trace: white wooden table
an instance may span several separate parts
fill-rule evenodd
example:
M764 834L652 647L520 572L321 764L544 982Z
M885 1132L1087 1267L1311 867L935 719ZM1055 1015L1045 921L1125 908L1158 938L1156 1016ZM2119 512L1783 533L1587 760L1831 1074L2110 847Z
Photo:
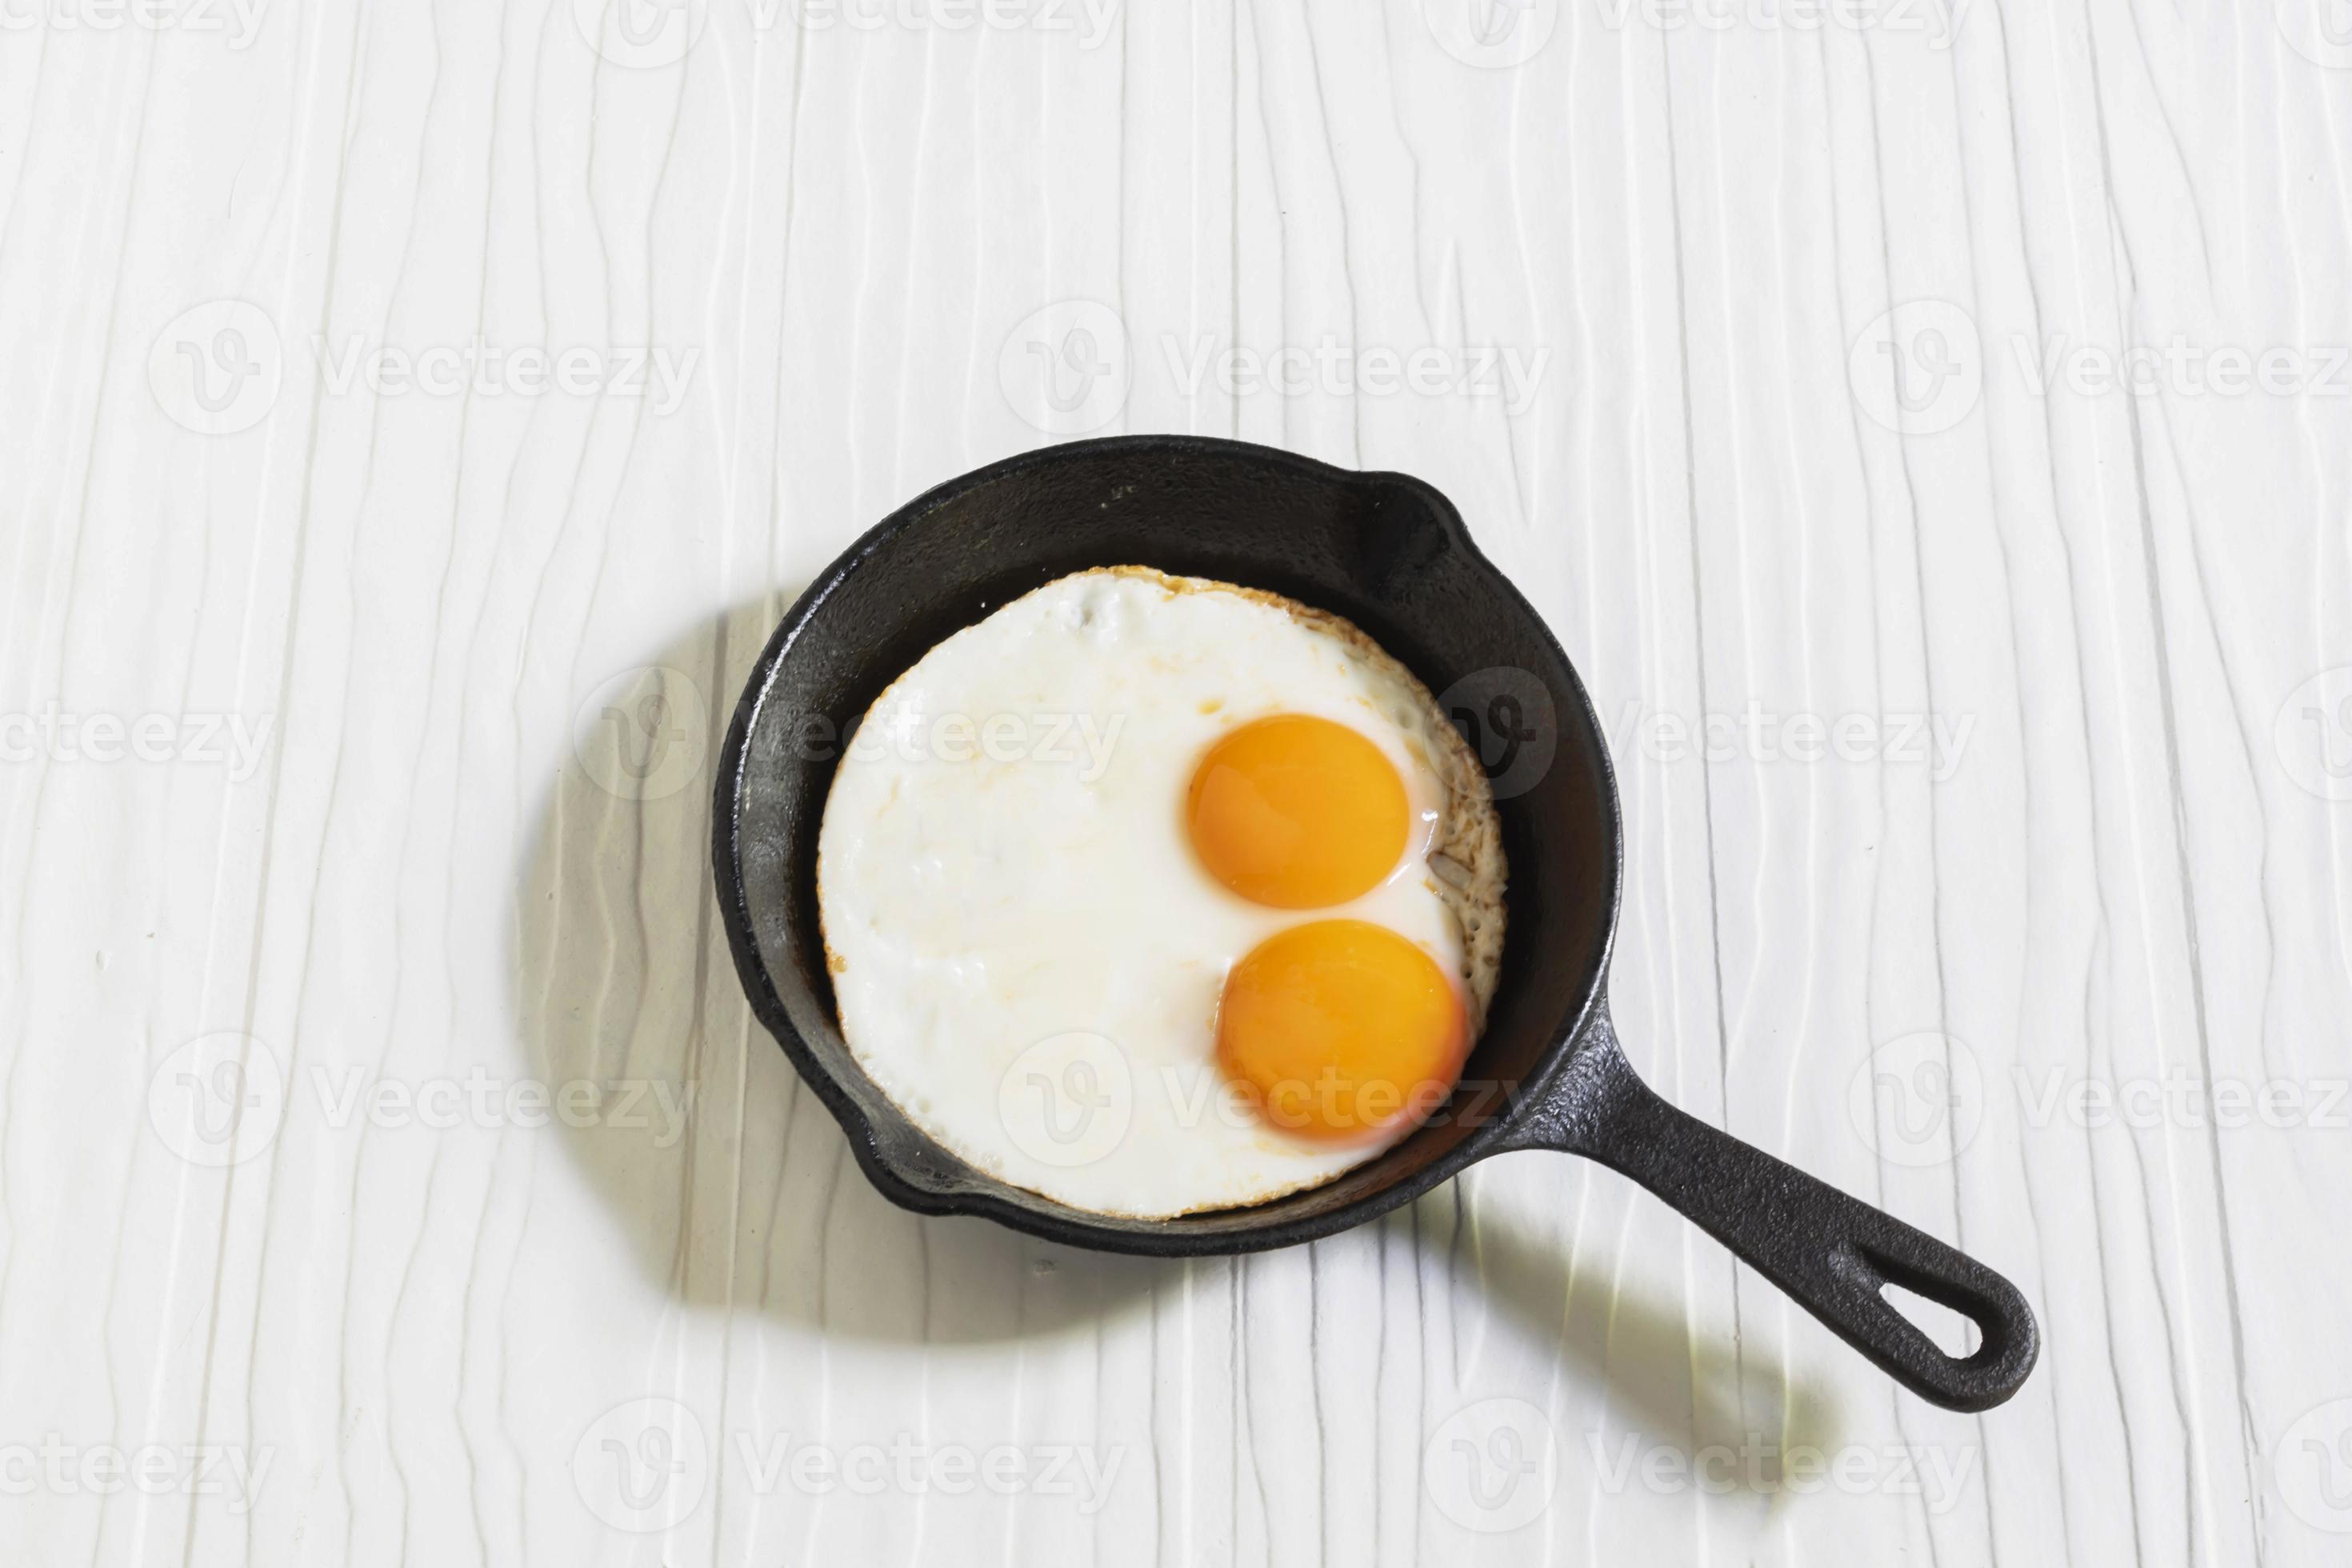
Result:
M2340 3L1914 0L688 0L625 16L600 0L9 0L0 42L0 1564L1565 1563L2336 1564L2352 1541L2352 26ZM709 760L747 661L801 584L899 500L982 461L1074 434L1166 429L1233 435L1434 480L1550 620L1597 695L1622 769L1630 868L1612 996L1636 1065L1675 1101L1975 1252L2021 1282L2042 1318L2042 1365L2012 1404L1972 1418L1916 1402L1646 1194L1568 1158L1510 1155L1366 1231L1244 1262L1123 1262L888 1207L744 1005L708 894ZM614 750L662 695L662 751Z

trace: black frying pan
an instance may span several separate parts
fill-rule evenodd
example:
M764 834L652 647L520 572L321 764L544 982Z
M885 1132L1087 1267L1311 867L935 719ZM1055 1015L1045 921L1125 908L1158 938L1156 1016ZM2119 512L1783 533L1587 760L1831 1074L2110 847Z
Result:
M2015 1393L2037 1359L2037 1325L2016 1287L1960 1252L1670 1106L1639 1081L1619 1047L1602 993L1622 878L1620 816L1611 765L1589 697L1539 616L1475 547L1455 509L1431 486L1403 475L1344 471L1266 447L1204 438L1148 435L1063 445L992 465L929 491L877 525L830 566L787 614L752 673L731 721L716 786L713 868L730 942L753 1009L841 1124L866 1173L888 1199L919 1213L979 1215L1065 1245L1166 1257L1236 1253L1307 1242L1384 1215L1491 1154L1538 1147L1590 1156L1631 1176L1731 1248L1906 1386L1941 1405L1981 1411ZM1455 705L1496 779L1509 881L1504 963L1488 1022L1453 1102L1391 1150L1328 1184L1255 1206L1158 1222L1117 1218L1070 1207L982 1174L916 1129L862 1073L840 1034L820 940L813 865L838 734L932 645L1025 592L1076 569L1131 563L1268 589L1351 619ZM1981 1346L1966 1359L1948 1356L1881 1296L1891 1283L1958 1310L1979 1327Z

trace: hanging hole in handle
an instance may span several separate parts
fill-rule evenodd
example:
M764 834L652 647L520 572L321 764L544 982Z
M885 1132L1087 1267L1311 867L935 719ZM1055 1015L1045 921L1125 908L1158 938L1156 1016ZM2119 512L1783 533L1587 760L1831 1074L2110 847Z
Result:
M1947 1355L1962 1361L1975 1353L1983 1342L1982 1331L1975 1321L1958 1310L1890 1280L1881 1284L1878 1294L1885 1302Z

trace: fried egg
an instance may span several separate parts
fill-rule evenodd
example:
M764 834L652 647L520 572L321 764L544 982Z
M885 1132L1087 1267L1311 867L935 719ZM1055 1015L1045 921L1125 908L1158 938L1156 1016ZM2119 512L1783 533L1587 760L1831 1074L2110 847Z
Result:
M1501 955L1506 870L1486 775L1426 687L1349 622L1259 590L1114 567L1052 581L939 644L887 688L845 741L819 833L820 917L844 1037L866 1074L919 1128L979 1170L1063 1203L1097 1213L1154 1219L1257 1203L1328 1181L1388 1148L1446 1096L1484 1023Z

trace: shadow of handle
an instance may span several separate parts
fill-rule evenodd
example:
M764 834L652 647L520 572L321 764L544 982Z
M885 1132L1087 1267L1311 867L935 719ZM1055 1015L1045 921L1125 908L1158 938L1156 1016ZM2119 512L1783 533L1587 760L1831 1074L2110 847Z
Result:
M1593 1158L1635 1180L1717 1238L1905 1386L1941 1406L1974 1413L2003 1403L2023 1384L2039 1353L2038 1326L2020 1290L2004 1277L1925 1233L1676 1109L1650 1089L1629 1067L1606 1020L1578 1052L1528 1142ZM1962 1312L1980 1330L1980 1346L1965 1359L1948 1354L1882 1296L1889 1283Z

